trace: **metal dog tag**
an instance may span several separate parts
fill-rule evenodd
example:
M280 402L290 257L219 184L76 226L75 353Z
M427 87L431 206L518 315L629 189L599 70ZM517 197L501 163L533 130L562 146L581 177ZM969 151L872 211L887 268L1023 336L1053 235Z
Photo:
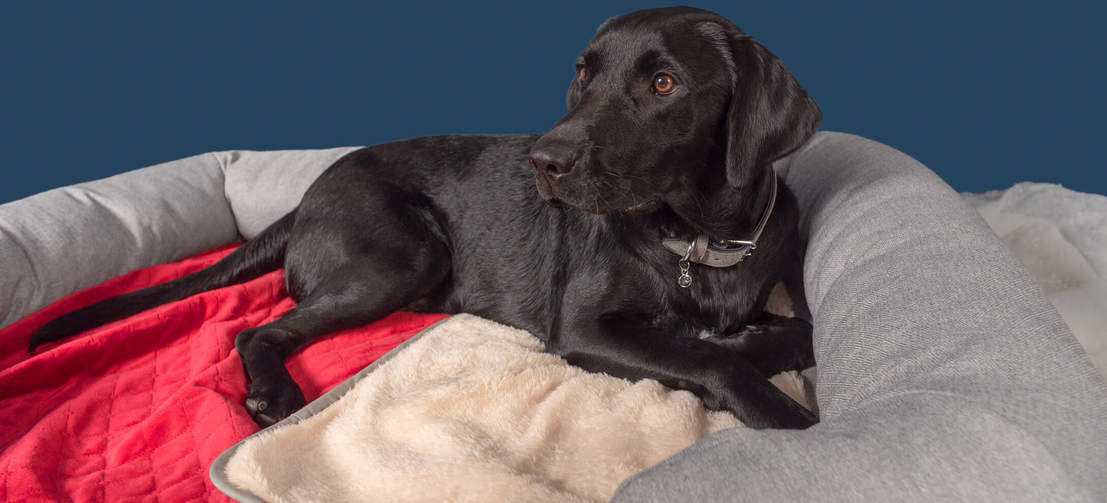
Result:
M678 277L678 285L683 288L688 288L692 283L692 278L690 274L690 264L688 260L681 259L678 263L679 268L680 266L680 274Z
M693 240L688 246L684 256L677 262L680 269L680 274L678 277L678 285L682 288L688 288L692 283L692 278L690 274L690 262L689 260L695 247L697 240Z

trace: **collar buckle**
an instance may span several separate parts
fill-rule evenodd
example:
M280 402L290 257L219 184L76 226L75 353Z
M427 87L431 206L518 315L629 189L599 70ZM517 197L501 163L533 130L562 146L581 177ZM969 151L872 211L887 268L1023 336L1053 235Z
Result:
M770 166L769 170L770 186L770 196L757 224L747 240L721 239L712 240L705 234L699 234L691 241L675 238L665 238L661 241L664 247L678 256L683 263L692 262L713 267L729 267L741 262L752 254L757 247L756 242L760 237L771 215L775 205L778 189L777 177L774 169ZM686 274L682 265L682 275Z

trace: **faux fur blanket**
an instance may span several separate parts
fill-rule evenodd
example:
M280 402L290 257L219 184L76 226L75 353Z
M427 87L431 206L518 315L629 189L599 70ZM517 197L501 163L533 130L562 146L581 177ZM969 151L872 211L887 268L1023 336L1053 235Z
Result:
M224 474L231 484L267 501L390 501L558 501L579 502L608 501L622 480L670 456L712 432L742 425L730 414L704 410L701 402L689 392L673 391L652 380L633 382L599 374L588 373L542 351L542 344L530 334L470 315L458 315L439 323L386 356L320 401L333 400L324 408L314 403L311 411L255 435L224 454ZM773 382L802 403L804 393L802 377L784 373Z

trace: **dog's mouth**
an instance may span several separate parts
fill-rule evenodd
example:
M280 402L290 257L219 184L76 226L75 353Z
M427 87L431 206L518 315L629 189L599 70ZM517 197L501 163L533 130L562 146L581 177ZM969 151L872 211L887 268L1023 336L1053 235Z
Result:
M616 213L647 213L655 211L664 204L659 201L650 200L637 202L627 205L615 205L605 204L605 200L598 198L587 201L579 201L568 199L561 195L557 194L555 190L539 181L538 186L540 195L547 206L560 209L569 207L589 213L600 215Z
M544 201L548 206L552 208L560 209L568 207L568 205L562 201L558 199L554 198L555 199L551 199Z
M537 190L541 198L548 204L556 203L560 204L560 201L549 181L544 177L540 176L536 176L536 182Z
M552 182L545 177L540 175L535 177L537 190L540 196L547 205L554 208L560 208L571 207L589 213L600 215L615 213L645 213L655 211L663 205L662 201L652 199L640 200L633 198L629 201L625 201L628 197L622 197L623 201L613 201L611 197L595 194L590 197L586 194L582 195Z

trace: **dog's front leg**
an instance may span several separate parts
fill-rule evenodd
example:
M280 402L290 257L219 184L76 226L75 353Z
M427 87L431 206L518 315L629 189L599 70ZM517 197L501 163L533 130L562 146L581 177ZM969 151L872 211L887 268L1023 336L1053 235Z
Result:
M731 411L748 426L756 428L805 428L817 423L817 418L770 383L756 367L736 353L709 342L659 330L636 321L610 318L606 320L574 324L550 341L550 350L562 356L570 363L588 370L636 380L650 377L674 388L688 390L700 396L709 409Z
M709 337L704 340L726 348L739 354L756 367L763 376L770 377L784 371L800 371L815 365L812 341L812 326L806 320L764 313L761 318L735 333Z

